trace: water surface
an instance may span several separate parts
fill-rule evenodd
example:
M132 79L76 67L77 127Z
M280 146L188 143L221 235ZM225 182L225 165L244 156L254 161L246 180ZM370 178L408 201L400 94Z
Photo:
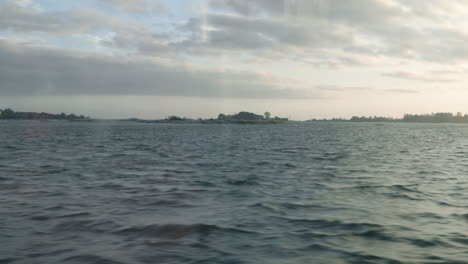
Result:
M443 124L397 124L331 123L266 125L184 125L101 122L90 123L22 121L0 121L0 263L100 263L110 264L135 263L468 263L468 126Z

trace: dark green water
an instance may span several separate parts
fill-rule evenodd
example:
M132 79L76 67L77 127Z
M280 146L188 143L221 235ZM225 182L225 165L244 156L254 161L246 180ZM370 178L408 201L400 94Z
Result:
M19 121L0 121L0 263L234 263L468 263L468 125L330 123L270 125L173 125L106 122L86 123Z

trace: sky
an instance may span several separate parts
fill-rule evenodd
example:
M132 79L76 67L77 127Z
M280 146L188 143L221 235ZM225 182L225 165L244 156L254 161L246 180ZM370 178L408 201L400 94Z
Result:
M18 111L72 112L99 118L162 118L172 114L194 118L216 117L218 113L232 114L241 111L262 112L298 120L372 115L398 117L405 113L468 112L468 80L468 0L195 0L0 0L0 109L10 107Z

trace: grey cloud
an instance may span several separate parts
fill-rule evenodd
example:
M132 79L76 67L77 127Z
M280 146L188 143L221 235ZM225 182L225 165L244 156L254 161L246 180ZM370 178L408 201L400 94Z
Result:
M40 12L36 10L4 2L0 4L0 29L7 30L13 30L19 32L41 32L51 34L60 34L87 33L101 29L119 30L128 31L144 31L144 26L134 21L128 21L108 14L95 9L86 9L72 10L60 12Z
M271 18L251 18L237 15L215 14L206 14L204 18L194 18L178 28L179 37L173 39L169 36L148 33L136 35L128 32L117 33L112 42L106 44L124 48L135 48L139 53L152 56L169 55L173 56L185 54L198 56L202 55L215 56L225 52L251 52L255 51L255 55L271 58L276 57L295 57L296 53L287 53L293 48L312 50L339 48L341 44L349 42L352 37L348 31L337 28L327 27L318 22L313 25L290 24ZM348 57L341 56L333 63L357 64L358 60ZM204 21L208 21L208 28L204 29ZM303 58L296 58L303 61Z
M9 29L13 30L30 32L31 31L56 31L59 22L55 16L50 16L43 14L38 13L28 8L25 8L18 5L14 5L7 2L3 2L5 3L0 3L0 29Z
M256 73L240 72L226 72L198 70L188 66L176 65L110 57L99 56L85 53L78 54L64 50L37 48L29 48L17 43L0 41L0 95L157 95L211 97L242 98L309 98L314 95L301 89L280 86L268 78Z
M419 91L410 89L386 89L385 92L393 93L408 94L416 94L420 93Z
M228 34L233 27L233 22L244 32L254 32L257 36L276 37L283 44L292 43L306 48L320 46L327 48L352 46L354 41L353 34L357 32L379 32L380 28L389 25L395 26L391 22L398 19L402 19L404 15L399 7L384 5L383 1L363 0L350 1L334 0L325 1L321 0L269 0L253 1L231 0L213 0L213 5L217 8L228 8L244 16L238 17L222 15L213 15L208 18L211 27L219 27Z
M258 16L260 14L268 14L274 17L286 17L293 20L296 18L321 18L330 22L334 22L338 21L353 25L359 25L374 26L378 24L386 23L391 20L404 16L404 13L401 6L388 4L389 1L371 0L355 0L351 1L333 0L263 0L255 1L233 0L212 0L211 2L215 8L227 8L244 15Z
M314 28L314 24L324 28L316 32L317 38L297 43L307 50L311 45L315 47L316 39L329 39L328 31L341 33L341 38L330 39L333 47L339 46L343 51L368 56L384 56L441 63L445 62L456 63L468 60L468 36L459 29L444 27L441 21L446 21L453 14L464 14L459 10L465 10L466 1L460 0L449 1L433 0L422 1L414 0L403 1L393 0L355 0L351 1L333 0L266 0L254 1L232 0L212 0L214 8L228 10L244 16L253 18L260 17L274 18L284 25L302 25L298 28L299 34L307 36ZM363 44L355 40L356 35L374 41ZM422 19L428 24L420 24ZM322 45L324 49L330 49L326 45ZM437 20L441 24L433 24ZM346 29L341 32L336 29ZM229 30L222 33L228 34Z
M423 1L417 0L406 0L401 2L403 2L405 6L409 7L414 14L421 18L439 22L445 19L452 17L455 15L465 14L464 13L466 6L466 0L453 0L449 1L445 0L427 0Z
M115 9L121 10L121 11L137 13L161 12L165 11L165 6L160 3L154 1L138 0L100 0L100 2L103 6L108 7Z
M433 74L441 76L448 75L450 76L464 74L468 72L468 70L466 69L461 68L459 69L443 69L433 70L429 72L432 74Z
M208 21L210 30L197 32L196 39L197 43L204 42L204 46L213 48L246 50L253 49L272 49L281 50L290 47L308 47L309 49L323 47L331 48L340 46L344 42L348 42L351 37L348 31L322 24L318 21L313 24L306 24L284 23L283 21L272 18L253 18L235 15L215 14L207 14L204 20ZM198 28L203 27L202 18L198 20L192 20L189 28Z
M301 46L308 45L333 45L341 41L347 41L346 32L339 32L336 28L330 27L326 28L319 24L304 25L300 24L290 24L268 19L246 19L241 17L231 16L221 16L213 15L208 18L211 26L218 30L211 32L210 36L216 39L218 32L223 32L230 35L236 36L241 39L265 38L280 44ZM251 35L242 34L242 32L247 33Z
M437 28L433 29L427 30L425 39L427 40L426 45L422 45L421 50L424 51L423 55L425 59L432 61L440 62L444 62L451 61L449 62L465 61L468 57L468 46L465 44L468 43L468 34L452 28Z
M397 72L384 73L383 75L388 77L401 79L408 80L418 81L434 83L435 82L454 82L458 81L455 79L436 77L438 76L428 76L420 74L404 71L395 71Z
M356 67L365 66L370 66L373 62L369 60L369 56L349 56L350 54L347 56L342 56L332 52L327 52L323 49L314 53L310 56L306 57L301 56L297 56L294 58L296 61L300 61L314 66L320 68L326 68L338 70L348 66Z
M200 16L191 19L181 26L174 26L167 30L167 35L162 34L139 22L121 18L113 14L93 9L72 10L60 12L43 12L5 2L0 4L0 29L8 29L19 32L42 32L53 35L80 34L90 33L105 29L116 33L112 40L105 39L102 44L127 51L136 51L142 55L154 57L174 57L192 56L197 57L207 56L215 57L225 52L242 53L263 59L281 58L308 63L317 67L339 68L345 66L366 65L367 58L379 59L384 57L441 63L458 63L468 61L468 35L459 30L432 23L424 24L410 23L416 20L445 17L463 2L458 0L448 3L442 0L427 0L423 2L415 0L401 1L395 0L269 0L247 1L241 0L211 0L212 8ZM139 12L159 4L155 1L98 0L104 5L128 12Z
M285 8L284 0L262 0L252 1L230 0L213 0L209 3L215 8L222 8L220 9L226 8L230 9L240 14L245 15L258 15L258 13L264 12L275 14L280 14L284 13L284 6Z
M374 32L368 32L368 36L376 38L380 40L381 45L356 45L354 44L344 47L344 51L357 54L376 56L384 56L400 58L421 61L425 61L437 63L447 63L454 64L466 61L468 60L468 48L466 44L468 41L468 34L452 28L441 27L437 28L433 27L425 28L413 28L406 26L400 26L396 25L393 27L384 27L374 30Z
M170 55L174 56L178 50L177 49L177 44L169 41L167 36L155 34L153 34L150 32L118 32L110 39L101 41L101 44L108 47L111 47L130 50L135 49L141 54L153 56Z
M375 89L368 87L347 86L337 85L316 85L315 88L319 90L326 91L338 92L357 91L371 91Z

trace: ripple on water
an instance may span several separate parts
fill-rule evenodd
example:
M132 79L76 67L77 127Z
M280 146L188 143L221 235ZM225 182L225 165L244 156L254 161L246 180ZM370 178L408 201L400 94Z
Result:
M62 221L55 225L52 231L55 232L68 232L77 233L81 232L98 233L105 233L114 231L121 226L111 220L82 220L74 219L72 220L66 220Z
M244 233L249 234L255 232L239 229L233 228L221 227L216 225L198 224L187 225L177 224L169 224L161 225L153 224L155 225L140 226L125 228L118 231L115 233L121 235L141 237L152 237L170 239L179 239L190 236L207 236L211 234L218 233Z
M174 264L191 263L243 263L467 263L468 234L463 228L468 221L467 166L468 126L405 124L387 124L383 127L362 123L306 123L274 126L210 125L198 126L130 123L126 122L41 122L41 137L31 134L31 127L37 127L37 123L1 121L0 127L0 174L0 263L111 263L170 263Z
M125 263L100 256L96 255L90 255L84 254L86 255L78 255L65 258L63 260L64 263L69 263L84 264L82 263L91 264L125 264Z

